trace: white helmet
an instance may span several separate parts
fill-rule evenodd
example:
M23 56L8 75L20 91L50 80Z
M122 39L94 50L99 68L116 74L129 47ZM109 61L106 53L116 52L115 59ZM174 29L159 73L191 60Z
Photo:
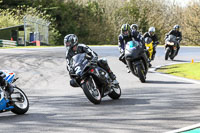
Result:
M148 31L151 36L154 35L155 31L155 27L150 27Z

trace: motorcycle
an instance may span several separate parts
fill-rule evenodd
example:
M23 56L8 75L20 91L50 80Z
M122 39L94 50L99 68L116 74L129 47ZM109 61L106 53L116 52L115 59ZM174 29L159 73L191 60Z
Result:
M144 83L146 79L146 75L148 71L149 66L148 59L147 55L141 43L140 43L136 41L130 41L126 44L125 51L125 58L128 66L132 73L139 78L142 83Z
M6 91L6 89L5 85L0 84L0 113L8 111L10 111L14 113L19 115L24 114L28 111L29 107L29 103L28 99L26 95L20 88L15 85L12 85L18 78L15 78L15 73L11 72L7 70L1 70L5 75L4 79L13 86L13 92L12 90L11 94Z
M151 38L150 37L146 37L145 40L145 44L146 48L148 51L148 56L150 60L152 60L153 50L153 46L154 48L153 43L153 42Z
M121 95L121 89L117 80L112 81L112 80L109 76L108 72L106 71L102 68L97 65L98 64L91 61L91 56L88 55L84 53L80 53L82 54L78 54L72 57L71 61L72 65L72 68L74 72L71 75L72 79L70 82L70 84L74 87L80 87L82 88L84 93L89 100L91 102L95 104L100 104L102 98L108 95L110 98L115 99L119 99Z
M173 60L177 54L178 51L177 46L178 41L177 40L176 36L172 35L170 35L166 38L165 43L165 60L168 60L169 56L171 60Z

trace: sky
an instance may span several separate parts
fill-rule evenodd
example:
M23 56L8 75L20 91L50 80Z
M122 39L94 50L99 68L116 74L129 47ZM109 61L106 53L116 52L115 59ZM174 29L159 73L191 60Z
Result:
M173 2L174 1L178 4L184 7L184 6L188 6L186 5L188 4L190 0L169 0L167 1Z

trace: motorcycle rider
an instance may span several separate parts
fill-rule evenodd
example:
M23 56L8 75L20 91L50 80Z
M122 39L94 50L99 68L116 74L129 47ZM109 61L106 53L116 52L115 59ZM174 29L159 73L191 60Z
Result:
M96 53L87 46L88 45L78 43L78 37L74 34L69 34L64 37L64 44L66 48L66 57L67 65L67 69L69 72L70 78L72 73L73 75L74 71L71 66L72 64L70 62L71 58L75 55L81 53L85 53L90 56L92 57L91 62L96 63L105 70L109 73L110 78L114 81L116 78L115 74L113 73L108 65L107 61L104 57L104 59L98 59L98 57L97 53ZM73 81L75 80L71 79L70 84L70 85L75 87L76 85L72 84L74 83Z
M171 31L166 35L165 40L166 40L169 35L173 35L176 36L177 40L177 50L176 55L177 55L180 48L180 43L182 39L182 33L179 31L180 27L179 25L175 25Z
M144 39L147 37L151 38L153 42L153 49L152 60L154 60L156 52L156 46L159 44L157 36L155 33L155 27L150 27L148 31L149 32L147 32L143 35Z
M9 93L10 94L14 91L13 86L4 79L6 76L7 75L3 74L5 73L0 70L0 86L1 86L5 87L5 91Z
M136 24L132 24L130 27L132 31L135 30L133 31L138 31L138 25Z
M131 30L131 34L134 39L135 40L141 42L145 47L145 43L142 35L138 30L138 25L137 24L133 24L130 26Z
M144 47L144 42L143 38L140 33L136 30L137 29L137 25L135 24L132 25L132 30L131 29L129 25L130 24L123 24L121 27L121 32L118 38L118 43L120 54L119 60L123 62L126 66L127 64L125 58L125 46L127 42L134 40L140 42ZM135 28L134 30L133 28ZM128 72L130 72L129 70Z

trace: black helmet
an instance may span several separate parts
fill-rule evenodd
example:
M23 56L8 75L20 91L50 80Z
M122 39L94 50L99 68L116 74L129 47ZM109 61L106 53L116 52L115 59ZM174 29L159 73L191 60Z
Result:
M78 37L74 34L69 34L65 36L64 39L64 46L67 48L71 48L75 46L76 45L78 45Z
M130 34L130 28L129 24L123 24L121 27L121 34L124 36L129 36Z
M130 28L132 29L130 30L136 30L137 32L138 26L137 24L132 24Z

